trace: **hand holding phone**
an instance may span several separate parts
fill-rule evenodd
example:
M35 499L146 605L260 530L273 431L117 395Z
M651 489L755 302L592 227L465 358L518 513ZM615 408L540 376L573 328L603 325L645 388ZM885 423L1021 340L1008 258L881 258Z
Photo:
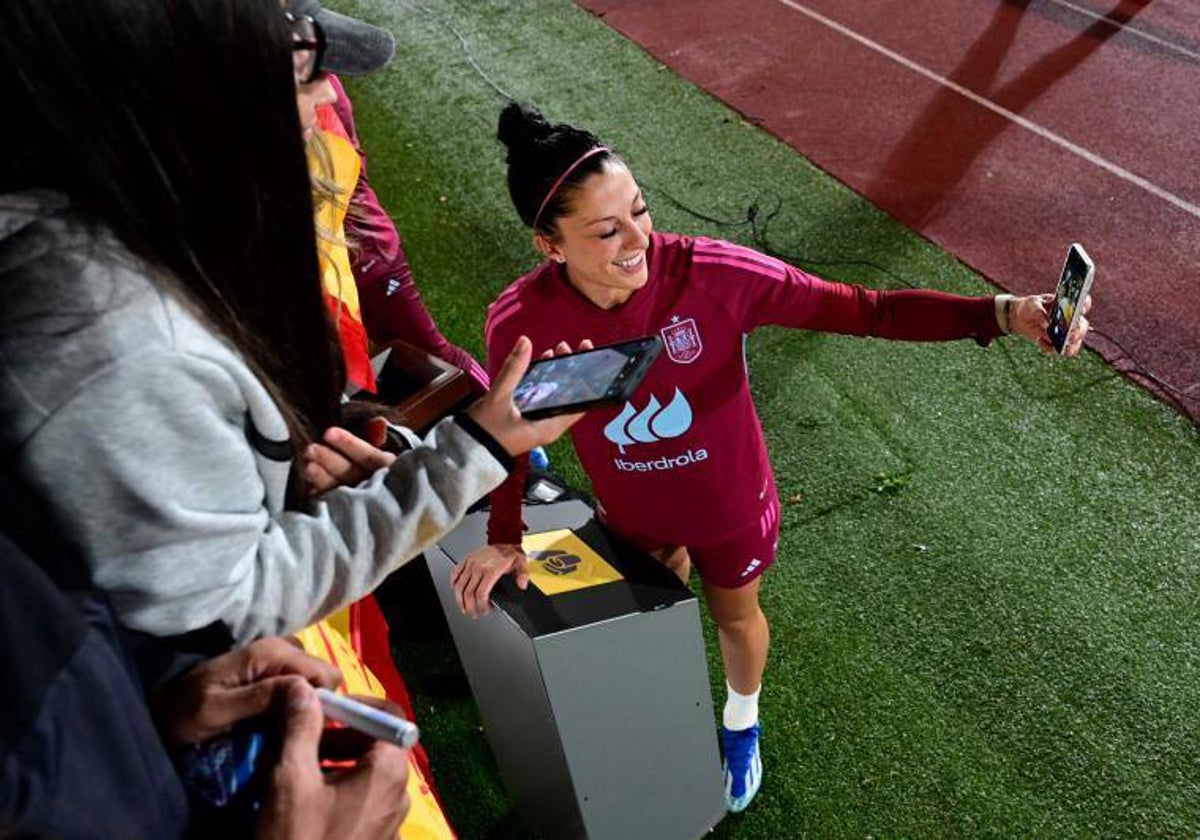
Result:
M1051 306L1047 331L1047 338L1057 353L1064 354L1071 331L1078 323L1093 282L1095 270L1093 262L1081 245L1075 243L1070 246Z
M618 403L627 400L642 381L661 349L661 341L656 337L645 337L570 354L541 359L533 362L514 391L513 401L525 419L534 419L581 412L600 405Z

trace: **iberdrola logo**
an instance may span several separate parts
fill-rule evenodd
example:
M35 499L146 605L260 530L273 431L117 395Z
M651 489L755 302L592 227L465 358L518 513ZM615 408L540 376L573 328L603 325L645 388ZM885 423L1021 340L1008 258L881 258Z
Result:
M650 443L676 438L687 432L693 422L693 411L687 399L677 387L674 396L664 408L653 394L647 405L639 412L632 403L627 402L622 410L604 429L605 437L618 446L621 454L625 454L625 447L641 443Z

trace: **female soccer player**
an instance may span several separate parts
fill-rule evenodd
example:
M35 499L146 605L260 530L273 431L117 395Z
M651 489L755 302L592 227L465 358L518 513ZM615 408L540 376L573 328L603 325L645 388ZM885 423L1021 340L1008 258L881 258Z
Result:
M757 703L768 650L769 628L758 601L760 578L775 558L780 512L772 471L752 399L743 356L743 337L764 324L918 342L973 338L983 346L1009 331L1047 347L1047 296L964 297L923 290L878 291L823 280L750 249L722 241L653 232L648 207L631 171L617 154L590 133L565 125L551 125L536 111L511 103L500 116L498 137L508 148L508 186L516 209L546 261L512 284L490 307L486 330L490 364L498 364L519 335L529 335L538 353L587 337L599 345L646 335L660 335L665 350L631 400L617 409L591 411L571 432L576 451L593 484L600 517L610 528L659 557L686 580L691 563L699 570L709 611L717 623L728 688L722 730L727 808L740 812L751 802L762 780ZM521 547L521 473L520 469L493 494L487 545L455 569L454 584L463 611L475 615L488 611L488 595L499 576L512 572L523 589L529 577ZM1067 349L1077 354L1088 328L1083 318Z

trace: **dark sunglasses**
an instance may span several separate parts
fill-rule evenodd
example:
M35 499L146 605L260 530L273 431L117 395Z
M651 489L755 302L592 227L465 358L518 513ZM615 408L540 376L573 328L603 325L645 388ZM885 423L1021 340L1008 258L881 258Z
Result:
M296 15L285 11L285 16L292 28L292 46L294 71L297 84L307 84L316 80L322 71L321 63L326 47L326 39L322 28L312 16L304 15Z

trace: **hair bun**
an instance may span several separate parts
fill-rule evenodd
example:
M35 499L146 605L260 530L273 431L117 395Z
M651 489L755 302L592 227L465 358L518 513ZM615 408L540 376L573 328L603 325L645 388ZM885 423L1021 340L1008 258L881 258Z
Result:
M497 137L510 151L531 146L553 134L554 129L540 112L533 106L513 101L504 107L500 114L497 131Z

